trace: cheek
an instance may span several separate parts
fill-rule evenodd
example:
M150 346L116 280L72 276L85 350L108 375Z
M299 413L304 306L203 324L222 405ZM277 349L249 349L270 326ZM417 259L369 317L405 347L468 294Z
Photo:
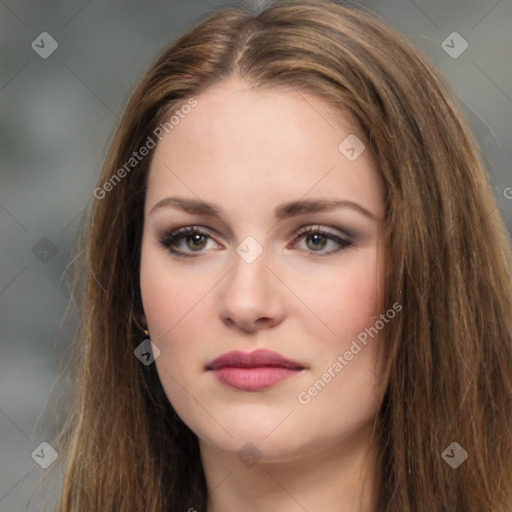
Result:
M380 282L378 278L376 252L368 250L364 255L360 252L353 261L337 268L331 275L332 281L323 281L324 287L318 286L313 290L318 299L315 304L320 316L329 329L317 351L311 377L301 390L301 397L311 400L303 409L308 416L308 423L312 433L319 436L328 428L336 435L346 435L349 430L359 428L361 424L373 418L377 405L378 373L376 352L378 337L367 337L367 343L363 344L358 337L378 319L380 313L377 309ZM323 379L323 383L317 383Z
M143 249L141 264L140 281L142 300L145 314L149 327L151 339L160 350L161 356L156 360L157 367L164 365L166 369L174 375L181 375L185 368L199 371L203 362L198 359L197 355L200 351L197 345L204 336L212 322L213 306L208 299L215 281L204 274L190 269L185 270L177 268L165 253L160 254L154 253L149 248L145 254Z
M334 300L333 304L337 303L338 308L334 307L331 314L336 324L336 331L339 333L345 333L352 337L364 329L367 325L373 321L371 317L378 315L377 314L378 284L376 278L375 268L369 267L364 267L346 273L340 280L341 284Z
M205 276L201 276L196 272L180 269L174 264L170 256L163 251L143 247L141 261L140 281L142 300L146 316L151 329L151 335L162 339L171 334L190 315L194 315L195 306L207 293L211 286Z
M309 279L300 278L301 286L297 294L309 307L314 314L312 318L317 328L322 325L322 339L331 340L333 344L343 344L352 339L374 321L373 317L378 316L377 306L379 288L375 253L372 249L364 252L360 251L342 264L330 267L321 274L315 275L314 279Z

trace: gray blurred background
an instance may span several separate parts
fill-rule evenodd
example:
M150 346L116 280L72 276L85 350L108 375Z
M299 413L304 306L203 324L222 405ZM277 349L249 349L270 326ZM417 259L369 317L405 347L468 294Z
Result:
M52 443L53 429L48 425L35 428L59 371L59 361L72 338L77 315L74 311L59 333L64 342L55 342L70 295L62 279L75 239L79 216L89 203L115 127L130 94L154 57L172 40L193 25L200 17L227 4L216 0L70 1L0 0L1 73L0 86L2 97L1 127L0 222L0 311L1 323L0 380L0 511L27 511L27 499L44 470L40 465L51 460L51 450L42 442ZM512 173L511 169L512 107L512 0L459 0L422 2L418 0L377 0L359 2L389 22L424 51L456 91L478 140L489 172L490 183L508 230L512 233ZM29 510L46 510L42 498L34 498Z

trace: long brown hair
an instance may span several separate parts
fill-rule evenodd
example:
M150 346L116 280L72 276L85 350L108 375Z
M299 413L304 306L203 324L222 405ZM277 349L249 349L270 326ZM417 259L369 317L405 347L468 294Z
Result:
M512 258L509 239L495 204L476 143L451 90L427 60L403 38L371 14L325 1L278 2L255 14L243 7L214 12L165 49L150 67L130 99L109 150L86 221L86 245L78 250L76 275L86 274L85 290L80 303L82 317L70 365L76 384L72 407L55 445L66 464L59 512L167 511L206 510L207 490L196 437L176 415L161 386L154 364L145 367L133 354L144 337L139 320L142 309L139 285L139 271L146 182L153 151L125 173L118 172L176 109L227 78L239 77L257 88L291 87L325 100L336 112L349 113L360 127L385 185L385 283L381 303L383 312L396 302L403 305L402 314L382 331L379 345L385 370L375 430L379 448L379 483L374 501L376 510L390 512L509 512L512 508ZM440 454L455 441L468 453L467 459L455 469Z

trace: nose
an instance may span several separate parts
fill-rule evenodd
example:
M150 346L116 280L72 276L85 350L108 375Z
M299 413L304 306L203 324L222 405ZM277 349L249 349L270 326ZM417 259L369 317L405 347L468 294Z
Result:
M285 307L283 296L283 285L277 277L274 269L270 270L268 266L269 261L264 251L255 261L249 263L237 254L234 255L234 266L223 281L223 285L219 289L219 316L227 326L251 333L263 328L270 328L280 324L284 317Z

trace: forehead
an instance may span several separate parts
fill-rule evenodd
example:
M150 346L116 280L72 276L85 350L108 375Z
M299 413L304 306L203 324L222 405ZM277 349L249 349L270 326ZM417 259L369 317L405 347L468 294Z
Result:
M350 162L338 146L348 137L363 138L355 123L332 108L321 99L292 89L255 90L244 83L232 81L208 90L196 97L197 105L181 116L179 123L163 136L157 147L151 166L148 184L148 203L157 201L168 192L203 198L220 197L219 201L228 203L253 201L260 196L280 202L284 199L297 199L310 191L316 196L358 198L377 205L381 192L376 167L369 152L365 150L356 160Z
M286 154L288 158L311 153L312 148L322 142L322 147L336 153L340 134L358 132L357 126L349 119L347 114L343 115L318 98L292 88L266 89L255 89L241 81L231 81L210 89L197 97L197 105L172 130L173 137L169 137L170 146L201 147L212 151L219 150L223 152L237 150L250 152L264 159L266 155L271 155L274 160L279 153Z

